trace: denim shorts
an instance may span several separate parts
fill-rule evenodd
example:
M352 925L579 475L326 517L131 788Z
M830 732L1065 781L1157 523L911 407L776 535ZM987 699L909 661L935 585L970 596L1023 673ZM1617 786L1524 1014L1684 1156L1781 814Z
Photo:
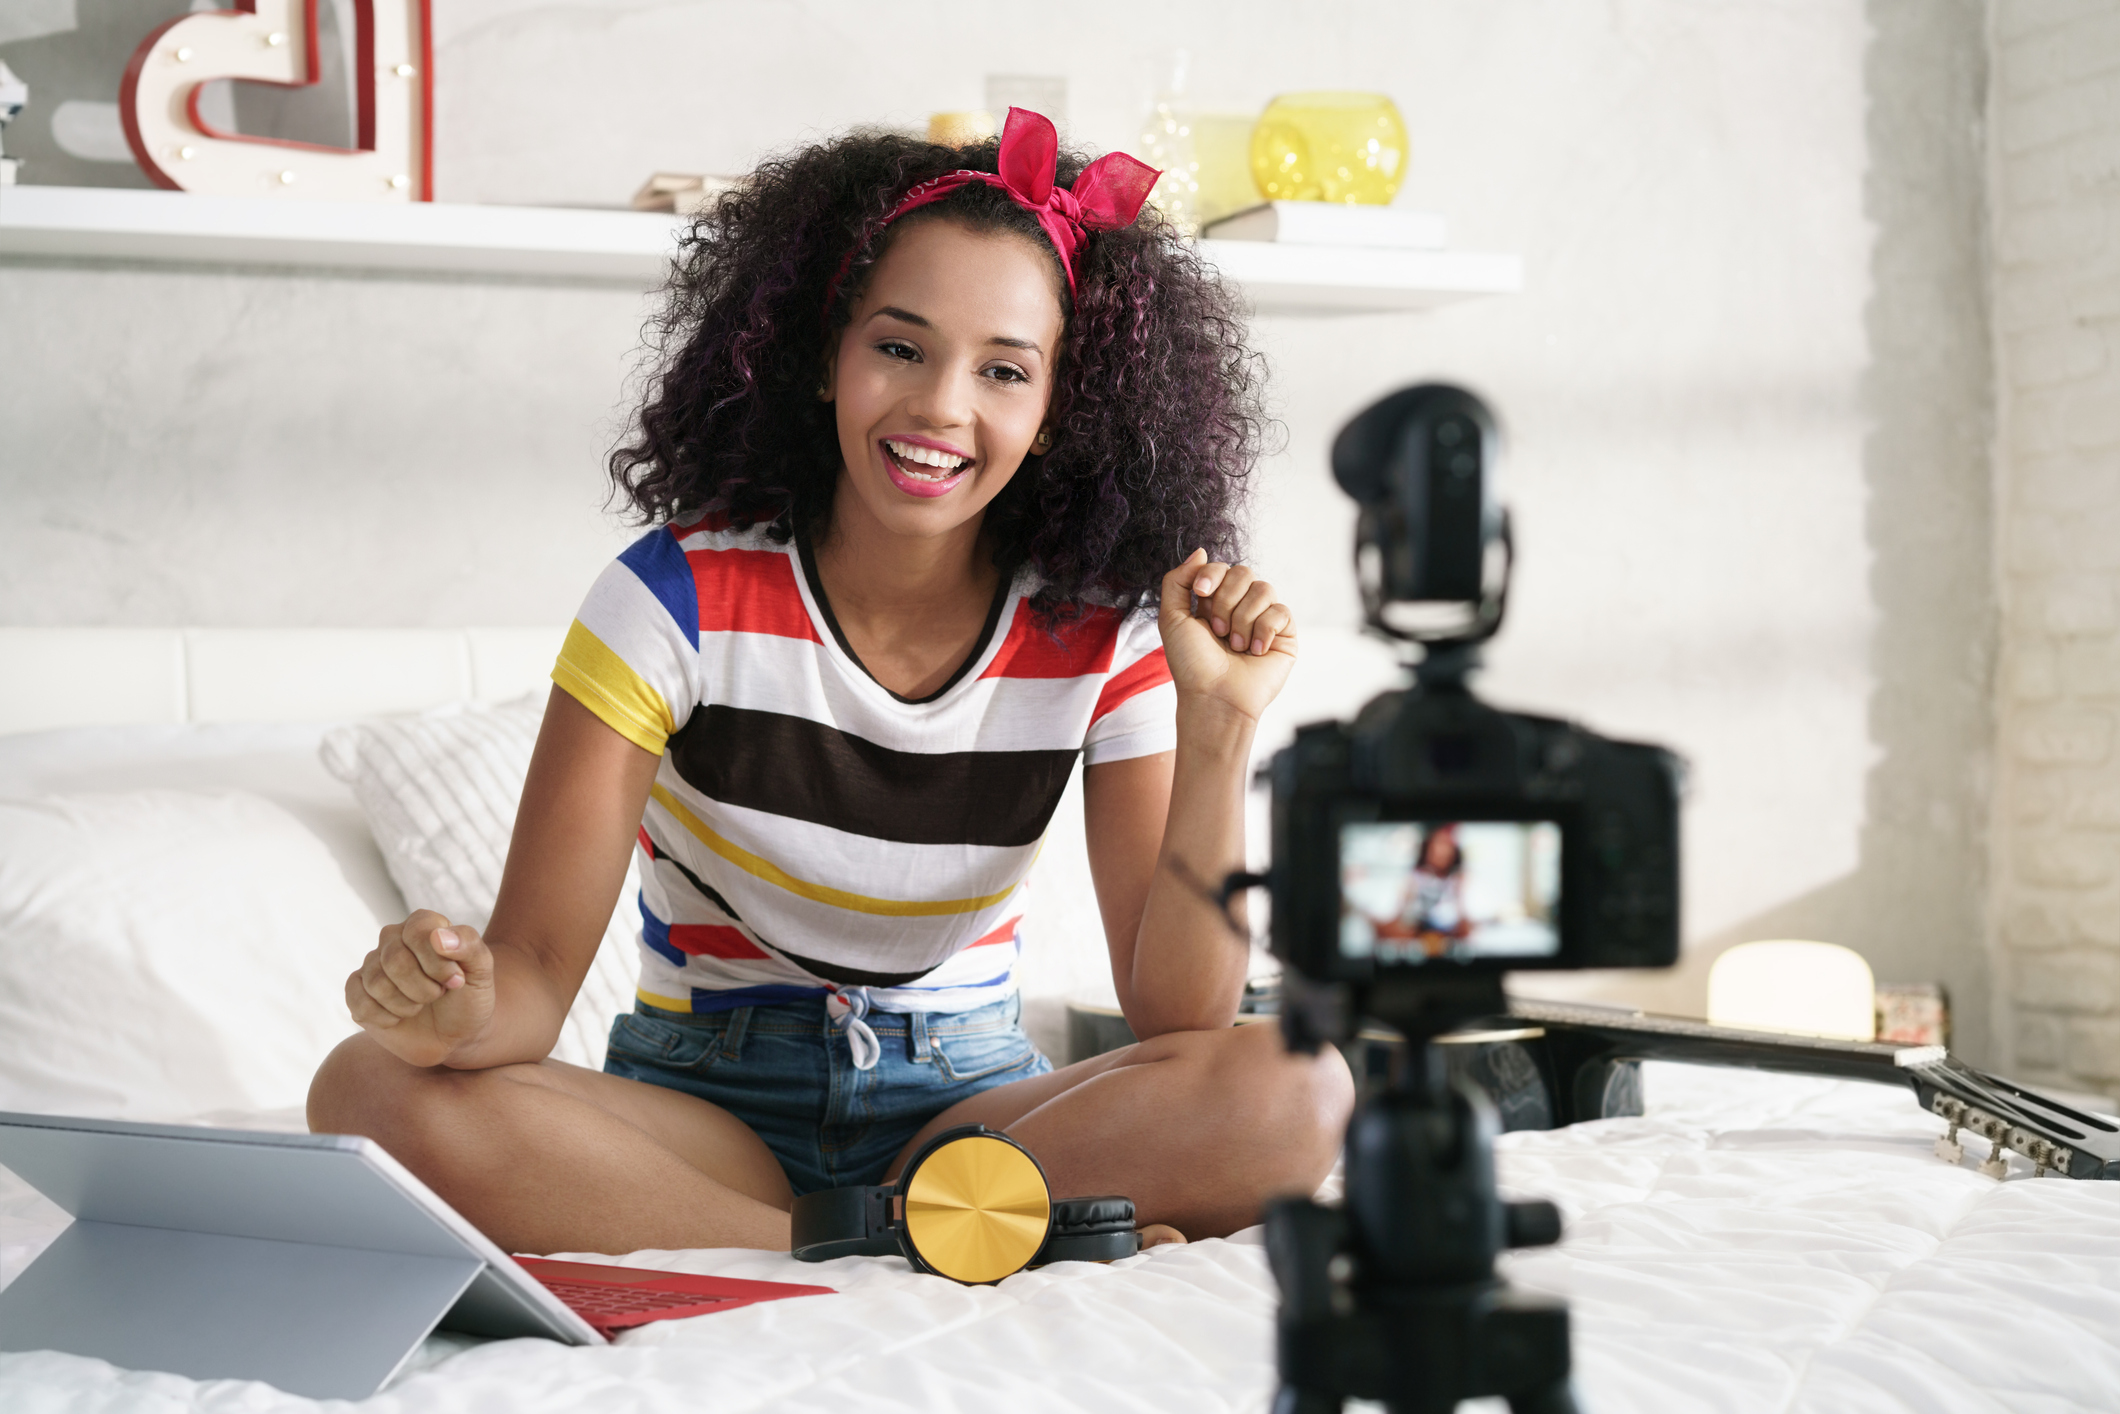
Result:
M643 1004L613 1021L605 1072L662 1086L710 1101L744 1121L777 1156L796 1195L837 1186L879 1183L895 1157L927 1121L957 1102L1002 1084L1047 1073L1053 1068L1020 1027L1020 997L1013 996L979 1009L955 1014L869 1012L864 1019L882 1047L874 1069L858 1070L845 1033L828 1018L822 998L698 1015L677 1014Z

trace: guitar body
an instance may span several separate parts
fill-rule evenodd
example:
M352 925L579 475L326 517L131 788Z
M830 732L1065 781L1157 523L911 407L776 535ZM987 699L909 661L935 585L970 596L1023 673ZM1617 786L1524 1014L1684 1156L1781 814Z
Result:
M2080 1179L2120 1179L2120 1121L2084 1112L1953 1059L1943 1049L1738 1030L1622 1009L1516 1000L1508 1013L1438 1039L1453 1074L1493 1099L1504 1130L1554 1128L1578 1122L1643 1113L1639 1063L1648 1060L1720 1065L1911 1087L1921 1107L1951 1126L1937 1152L1955 1159L1960 1129L1994 1145L1983 1171L2002 1176L2002 1150L2017 1152L2045 1170Z

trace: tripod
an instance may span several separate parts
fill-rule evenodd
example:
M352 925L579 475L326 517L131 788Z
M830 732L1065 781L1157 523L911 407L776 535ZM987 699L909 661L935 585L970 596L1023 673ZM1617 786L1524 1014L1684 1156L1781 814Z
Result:
M1495 1258L1502 1248L1552 1244L1560 1239L1559 1212L1549 1202L1502 1203L1495 1192L1492 1145L1497 1123L1486 1097L1451 1085L1433 1037L1469 1018L1504 1011L1499 979L1467 979L1450 986L1376 985L1356 997L1356 1011L1395 1026L1407 1041L1383 1092L1365 1100L1351 1118L1346 1147L1346 1200L1337 1210L1301 1198L1278 1203L1267 1215L1267 1247L1282 1300L1278 1321L1279 1390L1273 1414L1338 1414L1347 1398L1381 1399L1393 1414L1450 1414L1462 1399L1503 1395L1513 1414L1573 1414L1567 1309L1559 1300L1514 1291L1495 1275ZM1311 1051L1336 1029L1314 1009L1327 1001L1320 989L1283 1007L1283 1024L1292 1048Z

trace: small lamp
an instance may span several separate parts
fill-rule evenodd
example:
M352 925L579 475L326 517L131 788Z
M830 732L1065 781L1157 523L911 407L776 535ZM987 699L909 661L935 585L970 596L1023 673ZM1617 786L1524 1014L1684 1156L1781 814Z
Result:
M1875 988L1872 970L1862 956L1843 946L1815 941L1777 940L1746 943L1729 949L1715 960L1708 979L1707 1020L1714 1025L1756 1030L1781 1031L1864 1041L1875 1039Z

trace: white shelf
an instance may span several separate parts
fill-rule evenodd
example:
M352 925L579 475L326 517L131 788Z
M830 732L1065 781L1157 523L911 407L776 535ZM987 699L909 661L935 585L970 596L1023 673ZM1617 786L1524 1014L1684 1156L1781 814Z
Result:
M1291 245L1263 242L1204 240L1198 243L1202 257L1243 288L1254 308L1261 313L1354 313L1426 309L1479 296L1514 293L1522 288L1522 259L1516 254L1444 250L1397 250Z
M517 275L651 287L663 278L684 218L622 211L438 204L361 204L292 199L206 197L177 192L67 187L0 186L0 256ZM1482 295L1514 292L1522 286L1521 261L1516 255L1450 251L1351 250L1252 242L1202 241L1201 255L1240 285L1259 312L1356 312L1419 309Z
M680 221L672 216L615 211L430 204L373 204L294 199L208 197L176 192L72 187L0 186L0 254L94 259L533 275L648 285L663 275Z

